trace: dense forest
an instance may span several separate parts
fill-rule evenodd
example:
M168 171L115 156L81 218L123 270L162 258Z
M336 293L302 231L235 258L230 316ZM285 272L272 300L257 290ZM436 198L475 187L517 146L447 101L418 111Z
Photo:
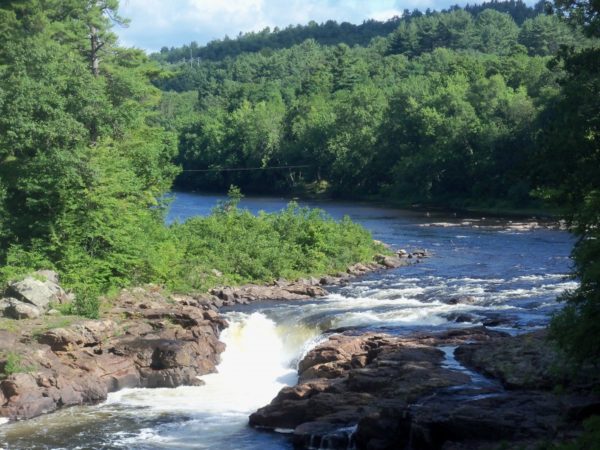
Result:
M382 250L364 229L347 221L338 223L317 211L308 211L293 205L281 214L256 216L235 207L241 195L235 188L229 201L216 208L213 216L165 226L166 197L179 168L172 162L177 154L177 134L160 124L161 92L150 83L162 70L140 50L120 48L110 26L126 21L118 15L116 0L88 1L36 0L0 4L0 247L0 282L4 283L39 269L57 269L64 284L76 293L76 301L63 311L95 317L100 313L99 295L126 286L153 282L181 291L205 290L217 283L213 271L220 271L220 283L256 282L337 271L354 262L371 259L374 253ZM269 242L273 245L256 246L257 242Z
M356 26L331 22L249 34L200 47L164 50L150 58L140 50L121 48L110 28L120 22L117 0L31 0L0 4L0 277L4 282L39 268L55 268L77 294L76 313L99 315L98 295L123 286L156 281L173 289L205 289L212 284L211 269L225 273L222 282L240 283L337 270L382 250L361 227L292 206L284 214L255 216L235 208L239 190L211 216L165 227L165 195L176 181L177 188L226 190L233 183L247 192L294 192L379 198L404 204L423 203L450 206L495 206L526 207L553 204L563 209L579 240L574 252L576 273L582 286L565 297L568 306L553 322L554 337L573 355L581 359L600 357L600 176L600 23L597 2L558 0L553 5L530 7L521 2L497 2L442 11L412 12L384 23L372 21Z
M373 20L368 20L359 25L344 22L339 24L333 20L319 24L313 21L306 25L291 25L281 30L276 27L272 30L268 27L258 32L241 33L237 38L233 39L226 37L222 40L211 41L205 46L200 46L195 41L181 47L162 48L159 53L152 54L152 58L158 61L171 63L184 62L193 65L198 65L205 60L220 60L226 57L234 57L243 53L258 52L265 54L278 49L287 48L299 44L311 38L321 45L335 45L344 43L350 46L358 45L367 46L372 39L379 36L386 36L395 31L400 23L424 15L432 15L432 11L427 9L424 13L417 9L412 11L405 10L401 17L394 17L384 22ZM539 2L534 8L530 8L524 2L514 0L506 1L493 1L475 5L465 5L464 10L474 15L485 9L490 9L511 14L516 23L520 25L528 18L532 18L543 12L543 2ZM462 9L455 5L449 11Z
M244 52L232 57L166 66L170 73L154 81L164 92L160 124L179 133L179 160L185 172L176 180L180 189L226 189L232 182L246 191L318 193L323 191L339 197L373 196L406 204L420 202L459 206L467 205L524 207L541 204L535 188L544 160L540 155L540 131L545 128L560 96L564 68L559 62L551 66L561 48L585 49L597 42L583 35L581 28L571 28L556 15L544 15L542 6L528 7L521 2L495 3L478 7L456 8L443 12L411 13L399 20L393 33L372 39L368 45L354 45L358 30L349 30L347 41L332 45L320 44L319 33L299 44L268 52ZM255 35L245 35L231 42L244 45L259 42ZM287 170L218 171L233 168L264 168L284 166ZM294 29L299 38L309 33L310 27ZM277 41L278 33L270 33L266 44ZM176 48L160 57L179 54ZM225 43L211 43L207 48Z

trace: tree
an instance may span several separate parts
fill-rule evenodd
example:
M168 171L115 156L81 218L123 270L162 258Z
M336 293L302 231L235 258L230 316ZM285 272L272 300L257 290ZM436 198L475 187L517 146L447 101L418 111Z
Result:
M476 19L475 24L479 40L478 47L481 51L491 53L506 54L510 53L517 41L519 29L512 18L507 14L501 13L490 9L486 9L479 14Z
M552 336L568 355L579 361L597 363L600 357L600 102L600 47L595 47L578 50L564 50L556 62L563 64L566 75L562 81L563 89L558 99L547 112L548 127L541 140L542 157L546 163L544 174L552 174L552 178L543 175L542 194L569 207L567 218L578 240L572 253L575 266L574 275L580 280L580 287L562 297L566 304L563 310L554 317L551 328ZM590 36L600 37L599 19L600 7L596 1L559 1L554 3L560 15L568 17L569 22L580 27Z
M149 261L156 248L156 241L148 237L163 233L161 198L170 187L177 170L171 163L176 148L174 135L150 124L161 93L148 82L159 71L141 51L117 48L111 39L109 14L117 18L115 1L93 2L73 1L39 1L3 3L0 8L1 28L4 39L0 54L0 259L3 278L11 276L10 272L53 266L60 270L66 283L80 292L84 298L112 286L150 279L152 270ZM96 53L90 52L90 37L97 37ZM98 67L93 61L104 51L104 64Z
M585 33L589 36L596 37L600 36L600 6L596 0L555 0L550 12L555 12L558 16L564 19L572 25L582 27Z
M536 55L540 56L555 55L562 46L569 46L577 43L577 38L567 25L556 16L551 16L541 15L532 19L528 19L524 22L519 35L518 41L527 48L530 55Z

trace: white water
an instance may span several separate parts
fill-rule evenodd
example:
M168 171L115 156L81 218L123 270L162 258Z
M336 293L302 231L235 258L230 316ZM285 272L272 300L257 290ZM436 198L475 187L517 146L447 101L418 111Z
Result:
M399 248L428 248L435 254L423 263L354 280L349 286L334 288L328 297L314 301L257 303L226 314L231 325L220 337L227 344L218 373L203 377L204 386L152 390L134 389L115 393L102 405L68 409L29 421L0 426L0 446L8 449L138 449L290 450L291 444L283 435L254 431L247 426L248 414L270 402L284 384L294 383L296 361L310 348L327 335L320 334L332 328L349 327L403 334L419 331L479 325L489 319L507 319L496 327L515 333L537 328L547 323L548 315L557 309L555 296L577 284L563 277L569 269L568 255L573 241L565 233L548 229L512 230L511 225L480 220L462 221L450 218L438 226L421 226L432 219L405 212L352 205L325 204L326 209L339 219L346 214L371 229L375 238ZM217 199L182 193L182 198L174 203L173 217L183 218L209 212ZM283 201L259 199L249 208L277 210L285 206ZM470 322L456 322L456 314L471 316ZM454 228L456 222L463 228Z
M199 443L194 439L200 434L213 435L215 439L229 435L247 432L248 415L271 401L283 386L295 384L297 377L294 361L298 359L318 334L316 330L312 332L305 327L280 327L261 313L246 314L234 313L229 316L230 326L221 333L221 340L227 345L216 373L201 377L205 384L197 387L181 387L174 389L127 389L111 394L104 406L122 408L129 414L143 414L149 418L170 415L185 415L189 419L178 426L158 426L142 429L134 435L123 436L114 443L121 446L141 445L145 448L213 448L211 442Z

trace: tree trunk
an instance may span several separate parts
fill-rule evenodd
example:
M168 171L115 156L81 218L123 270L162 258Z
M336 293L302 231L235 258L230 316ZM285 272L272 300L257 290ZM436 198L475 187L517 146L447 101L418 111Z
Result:
M99 77L99 51L102 46L98 34L98 30L95 26L91 25L90 28L90 68L92 73L94 77ZM97 123L95 118L93 118L89 128L91 145L95 146L98 140L98 135L99 135Z
M99 41L98 32L97 28L93 24L90 28L90 41L91 45L90 54L90 65L92 73L95 77L99 77L99 51L102 45Z

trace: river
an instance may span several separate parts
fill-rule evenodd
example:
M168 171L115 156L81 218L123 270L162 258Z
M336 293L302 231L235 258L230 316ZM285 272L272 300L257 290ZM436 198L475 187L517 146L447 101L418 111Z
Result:
M407 211L353 203L331 202L308 202L303 204L320 207L336 218L347 215L369 229L374 237L398 249L425 248L433 255L420 264L372 274L331 290L327 298L302 302L258 303L224 311L231 325L220 337L227 344L218 373L203 377L205 386L170 389L129 389L111 394L106 402L95 406L71 408L28 421L0 426L0 449L290 449L292 445L285 434L259 432L247 427L247 415L271 401L282 386L296 383L296 361L335 328L348 327L403 334L419 330L435 330L484 324L513 334L545 326L552 311L559 307L555 296L577 284L565 277L570 267L569 254L573 244L572 236L563 231L542 227L534 229L504 220ZM222 196L177 193L172 204L167 221L182 220L191 216L208 214ZM287 200L282 198L245 198L239 206L255 211L276 211L285 207ZM468 297L468 304L448 300Z

